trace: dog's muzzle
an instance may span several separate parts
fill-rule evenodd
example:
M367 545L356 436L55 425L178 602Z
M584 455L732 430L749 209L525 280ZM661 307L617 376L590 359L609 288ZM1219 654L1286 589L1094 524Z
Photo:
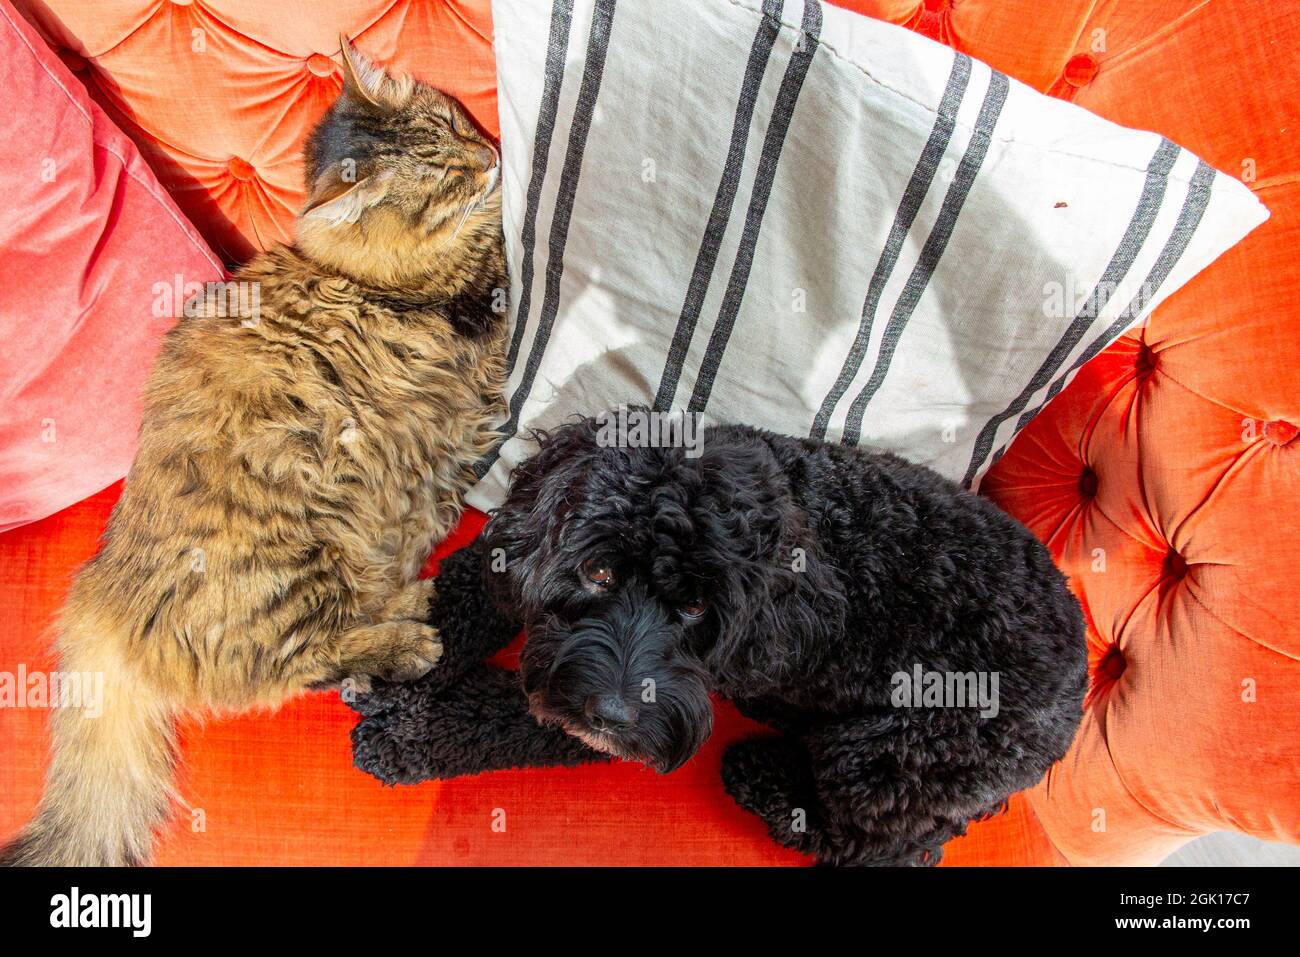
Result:
M521 660L521 675L532 713L541 722L555 724L599 751L649 764L664 773L676 769L696 752L712 731L712 712L704 669L679 651L681 630L652 600L631 592L606 599L598 610L571 623L549 615L530 625Z

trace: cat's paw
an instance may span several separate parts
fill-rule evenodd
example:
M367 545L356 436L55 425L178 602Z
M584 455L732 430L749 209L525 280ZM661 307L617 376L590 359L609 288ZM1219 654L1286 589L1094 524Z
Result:
M403 587L384 609L384 617L390 620L408 620L424 622L429 619L431 606L436 593L436 578L426 578L416 580Z
M346 676L340 683L340 692L344 700L350 703L358 695L369 695L373 690L373 680L370 675L360 674Z
M437 630L428 625L415 622L400 622L399 627L399 640L391 650L389 657L375 676L388 681L401 682L415 681L431 671L443 655L443 644L439 639Z

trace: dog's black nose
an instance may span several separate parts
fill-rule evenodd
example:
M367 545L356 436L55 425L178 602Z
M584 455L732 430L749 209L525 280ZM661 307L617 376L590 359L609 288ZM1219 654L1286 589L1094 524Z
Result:
M627 730L632 727L636 719L636 713L621 697L612 694L594 695L586 701L585 714L588 723L593 730L599 732L615 732Z

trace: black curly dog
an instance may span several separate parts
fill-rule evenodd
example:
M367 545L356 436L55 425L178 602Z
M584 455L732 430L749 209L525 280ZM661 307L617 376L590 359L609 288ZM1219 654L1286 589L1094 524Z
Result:
M997 507L922 467L891 456L734 426L705 429L698 458L679 448L629 447L630 434L611 444L603 420L589 419L558 428L516 472L512 490L476 544L445 562L432 619L442 628L445 654L438 668L415 685L382 687L355 705L366 717L353 732L357 766L391 784L517 767L571 765L615 754L671 771L695 754L712 730L712 691L778 732L733 744L723 756L724 786L740 805L763 818L776 841L832 864L934 864L970 821L998 813L1010 794L1035 784L1068 749L1079 723L1087 674L1081 609L1040 541ZM516 634L521 620L528 630L518 676L482 663Z

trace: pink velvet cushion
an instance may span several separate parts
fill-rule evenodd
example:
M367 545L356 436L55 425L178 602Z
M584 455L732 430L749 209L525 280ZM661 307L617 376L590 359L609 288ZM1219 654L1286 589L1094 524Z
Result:
M0 0L0 86L6 93L0 121L0 267L0 531L45 517L103 488L126 473L135 451L140 390L162 335L180 311L186 287L222 278L222 266L165 192L132 143L105 115L57 57L6 0Z

